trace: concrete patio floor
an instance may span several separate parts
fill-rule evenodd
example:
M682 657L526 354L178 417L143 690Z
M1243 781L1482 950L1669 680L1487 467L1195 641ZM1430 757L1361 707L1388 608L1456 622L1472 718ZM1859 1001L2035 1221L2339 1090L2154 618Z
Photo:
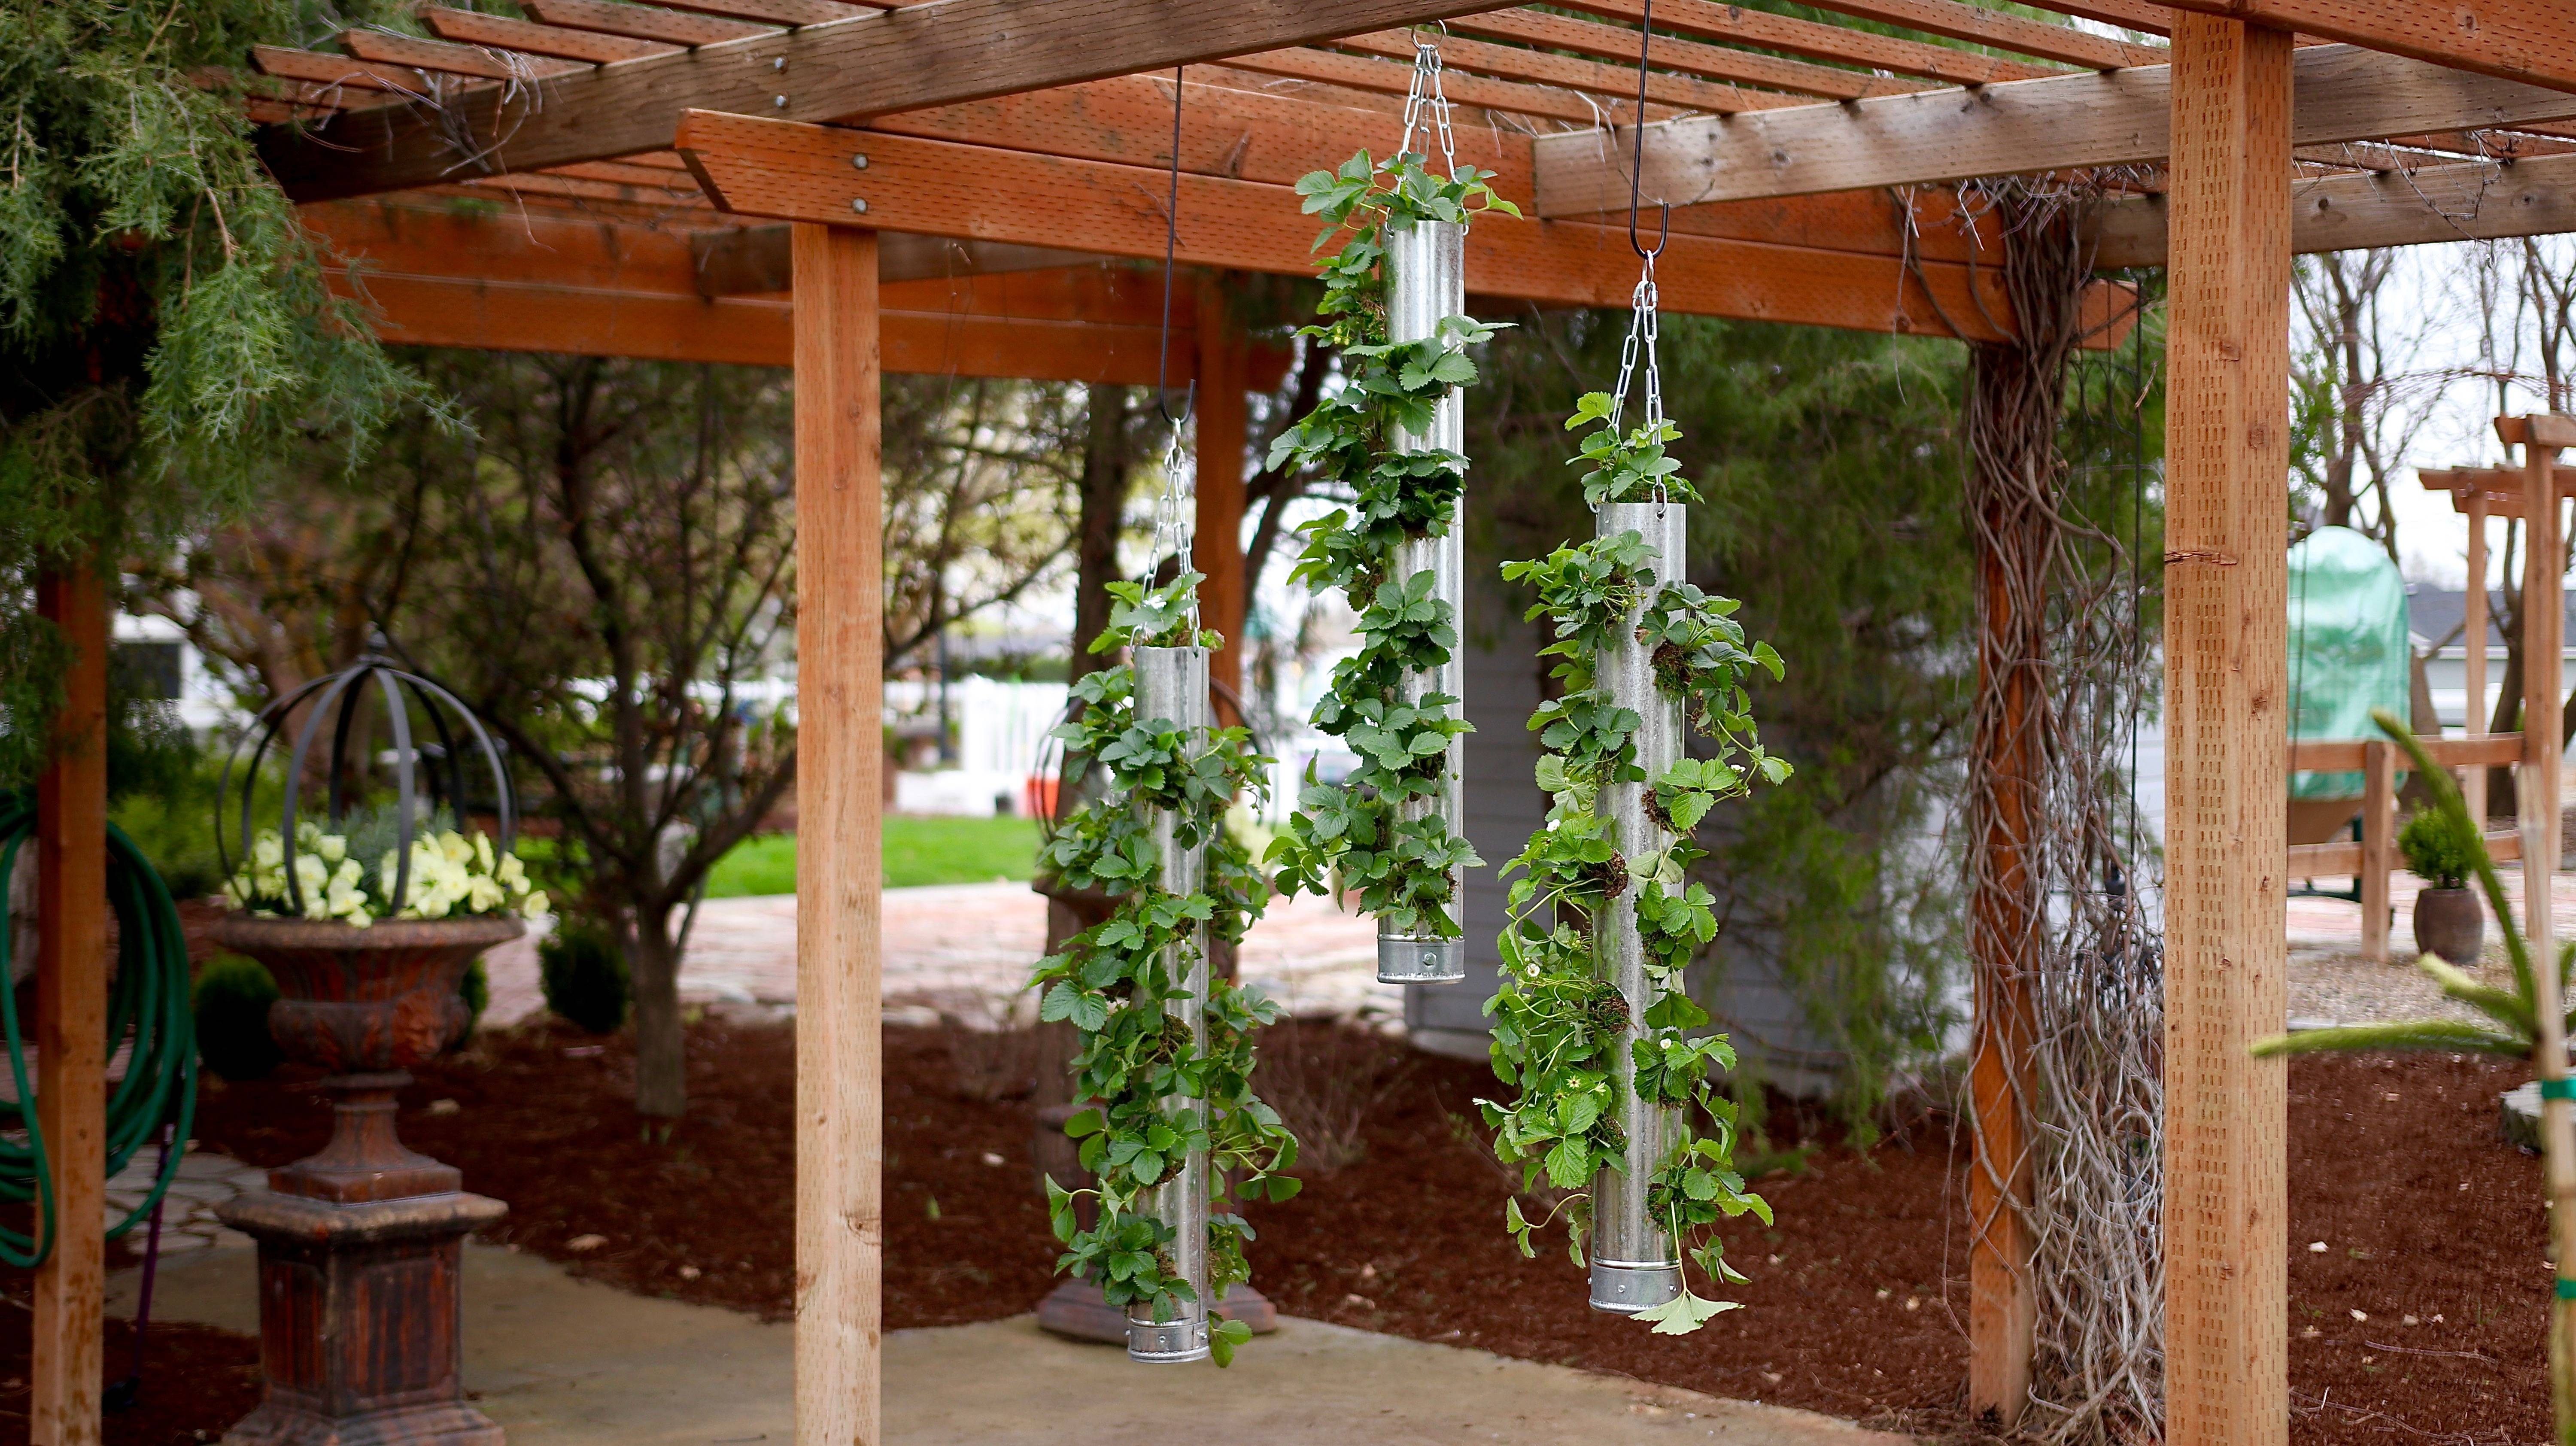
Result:
M1821 1416L1292 1318L1245 1350L1217 1393L1210 1367L1130 1366L1119 1349L1057 1340L1021 1316L967 1326L891 1332L884 1347L885 1436L895 1446L1127 1446L1184 1422L1187 1436L1271 1446L1551 1446L1574 1439L1598 1446L1712 1442L1733 1446L1904 1446L1905 1439ZM545 1260L496 1247L466 1247L463 1333L467 1387L517 1446L741 1446L792 1441L792 1329L717 1308L640 1297L572 1277ZM246 1248L219 1248L164 1262L156 1290L155 1315L255 1332L254 1254ZM111 1282L110 1314L131 1317L137 1277L126 1271Z

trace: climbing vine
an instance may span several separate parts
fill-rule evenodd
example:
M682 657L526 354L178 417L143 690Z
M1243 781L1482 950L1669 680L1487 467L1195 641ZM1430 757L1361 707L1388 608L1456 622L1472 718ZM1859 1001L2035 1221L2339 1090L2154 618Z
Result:
M1613 908L1634 911L1653 997L1630 1044L1633 1086L1641 1102L1680 1107L1677 1139L1648 1182L1647 1206L1716 1291L1744 1279L1725 1262L1717 1221L1751 1212L1768 1224L1771 1210L1733 1167L1736 1109L1710 1078L1736 1064L1731 1046L1685 989L1685 969L1717 933L1712 896L1689 872L1707 853L1693 835L1717 804L1789 777L1789 764L1761 748L1745 685L1757 667L1779 680L1783 663L1767 643L1747 642L1733 602L1656 572L1657 561L1641 533L1628 531L1558 548L1545 558L1504 564L1503 576L1537 592L1527 617L1547 620L1561 695L1543 703L1529 721L1543 748L1535 778L1552 803L1544 824L1512 863L1498 992L1488 1002L1495 1074L1518 1093L1510 1103L1479 1101L1499 1159L1522 1168L1525 1185L1580 1191L1602 1170L1624 1168L1616 1051L1630 1022L1628 1004L1598 966L1595 925ZM1590 466L1585 493L1595 503L1691 497L1663 448L1680 434L1668 421L1622 432L1609 395L1584 396L1567 430L1593 426L1575 463ZM1651 781L1635 760L1640 714L1615 703L1595 677L1599 657L1634 616L1638 641L1649 647L1656 684L1707 741L1706 756L1681 759ZM1675 838L1659 853L1622 857L1599 805L1603 787L1617 783L1650 783L1649 814ZM1570 1256L1581 1266L1591 1221L1589 1195L1578 1193L1538 1222L1508 1201L1505 1224L1527 1256L1539 1230L1565 1216ZM1686 1334L1733 1305L1687 1288L1676 1300L1640 1313L1661 1334Z
M1398 805L1437 793L1450 741L1469 729L1450 694L1404 695L1405 678L1447 664L1459 640L1453 606L1435 595L1433 574L1393 575L1398 549L1409 539L1443 535L1453 526L1468 459L1450 450L1399 450L1396 433L1428 434L1442 397L1478 379L1468 351L1501 327L1462 316L1444 318L1430 338L1390 341L1385 234L1389 226L1421 222L1466 223L1485 210L1520 213L1486 184L1491 174L1467 165L1441 180L1421 155L1407 151L1377 162L1364 150L1336 170L1312 172L1298 183L1304 210L1326 221L1314 247L1342 243L1322 264L1319 320L1298 334L1341 358L1342 386L1276 439L1268 466L1298 465L1354 499L1304 529L1306 544L1290 579L1316 589L1341 588L1359 613L1360 650L1338 666L1311 719L1318 731L1340 738L1359 761L1343 784L1321 784L1310 767L1295 814L1266 855L1283 894L1355 891L1360 908L1408 934L1458 938L1452 882L1455 869L1482 861L1438 813L1402 820Z

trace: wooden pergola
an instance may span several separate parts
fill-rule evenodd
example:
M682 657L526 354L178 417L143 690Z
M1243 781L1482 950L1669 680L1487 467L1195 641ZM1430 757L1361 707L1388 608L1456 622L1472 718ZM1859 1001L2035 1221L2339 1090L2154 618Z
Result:
M1461 153L1527 214L1479 220L1468 244L1470 294L1546 307L1623 306L1637 275L1626 232L1628 127L1646 122L1643 193L1674 206L1659 278L1666 311L1992 341L2012 331L1996 232L1948 184L1984 175L2125 168L2125 192L2096 221L2101 266L2169 266L2167 510L2167 1439L2181 1446L2257 1446L2286 1439L2284 1072L2245 1049L2283 1020L2284 878L2245 861L2283 858L2288 301L2294 252L2576 229L2576 19L2556 0L2040 0L2157 40L2122 40L1946 0L1818 0L1910 36L1745 11L1709 0L1658 0L1643 116L1636 114L1643 0L1572 0L1573 15L1466 0L519 0L526 19L425 5L427 38L353 29L329 52L260 48L264 155L395 342L793 366L800 530L797 1439L812 1446L879 1441L881 1190L879 989L880 375L889 371L1143 384L1156 376L1158 285L1114 259L1162 259L1175 66L1185 66L1175 258L1204 275L1185 295L1180 375L1199 381L1198 558L1214 626L1241 631L1244 393L1274 368L1226 306L1225 272L1311 273L1314 227L1291 187L1302 173L1395 144L1417 40L1438 40ZM98 856L104 781L94 749L69 751L46 783L44 1102L64 1218L98 1218L94 1026L101 1000L60 966L103 933L92 876L52 862ZM37 1285L36 1442L96 1442L101 1244L68 1232ZM2009 1209L1973 1243L1973 1403L2011 1417L2025 1397L2032 1337L2026 1237ZM83 650L66 729L99 727L105 630L95 578L45 592ZM2105 340L2121 333L2134 293L2101 280L2087 310ZM2023 1155L2024 1121L1983 1111L1979 1147L2006 1161Z

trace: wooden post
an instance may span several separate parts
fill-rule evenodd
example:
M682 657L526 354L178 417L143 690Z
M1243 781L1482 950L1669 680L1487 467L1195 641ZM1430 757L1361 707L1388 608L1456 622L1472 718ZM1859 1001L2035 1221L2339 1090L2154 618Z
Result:
M795 1389L797 1446L880 1446L882 1079L880 1001L882 694L882 541L877 242L875 232L799 223L792 241L799 614L797 1156Z
M2362 914L2362 956L2371 963L2388 962L2391 927L2391 877L2394 864L2394 749L2385 739L2369 739L2363 743L2365 791L2362 815L2361 876L2358 882Z
M2488 613L2486 537L2487 527L2486 500L2482 489L2471 490L2465 507L2468 525L2467 570L2464 622L2464 736L2472 739L2486 736L2489 722L2486 697L2486 682ZM2463 798L2471 818L2483 832L2487 812L2488 770L2482 766L2462 770Z
M1249 580L1245 577L1242 526L1246 505L1245 447L1247 442L1246 349L1240 327L1230 320L1218 286L1203 286L1197 305L1198 358L1195 517L1192 563L1205 578L1201 588L1201 611L1206 625L1222 632L1224 640L1209 662L1211 683L1240 695L1243 685L1243 638ZM1220 705L1221 722L1236 723L1231 706Z
M2045 580L2013 576L2013 564L2027 568L2043 554L2030 534L2051 524L2018 488L1986 486L1977 557L1981 595L1977 724L1972 745L1984 786L1974 802L1982 860L1969 905L1975 1006L1971 1085L1975 1153L1969 1174L1970 1356L1969 1388L1971 1413L2008 1429L2018 1423L2029 1399L2036 1316L2031 1219L2033 1172L2030 1103L2036 1086L2031 1062L2036 1032L2029 963L2039 922L2029 869L2033 806L2041 756L2036 724L2045 636L2023 610ZM1988 348L1978 348L1978 391L1987 390Z
M2286 1008L2286 512L2292 37L2287 33L2179 11L2174 17L2168 383L2166 709L2168 734L2165 1270L2167 1446L2280 1446L2287 1439L2285 1066L2249 1055L2253 1040L2280 1031Z
M38 801L37 1111L53 1185L56 1218L51 1254L35 1273L33 1319L31 1446L97 1446L101 1439L101 1391L103 1370L105 1093L108 920L105 887L106 771L105 731L109 630L104 580L96 569L41 575L36 589L40 614L62 629L73 649L54 760L40 779Z

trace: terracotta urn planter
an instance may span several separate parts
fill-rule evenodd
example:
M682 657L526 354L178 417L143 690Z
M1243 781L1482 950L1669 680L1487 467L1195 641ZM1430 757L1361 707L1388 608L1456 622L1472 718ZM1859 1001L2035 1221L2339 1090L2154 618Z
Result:
M462 1239L507 1211L501 1202L463 1192L459 1170L404 1147L395 1130L396 1092L411 1079L407 1069L438 1056L470 1022L458 989L478 955L525 932L516 914L379 922L370 926L235 913L211 930L215 942L265 964L281 991L269 1014L270 1032L287 1058L333 1071L319 1086L333 1098L334 1133L320 1152L270 1173L268 1193L244 1194L221 1208L222 1219L258 1239L265 1398L224 1437L225 1446L502 1446L503 1432L463 1398L458 1321Z
M2476 892L2467 888L2426 888L2416 896L2412 912L2414 934L2420 951L2433 953L2459 968L2475 968L2483 945L2484 913Z

